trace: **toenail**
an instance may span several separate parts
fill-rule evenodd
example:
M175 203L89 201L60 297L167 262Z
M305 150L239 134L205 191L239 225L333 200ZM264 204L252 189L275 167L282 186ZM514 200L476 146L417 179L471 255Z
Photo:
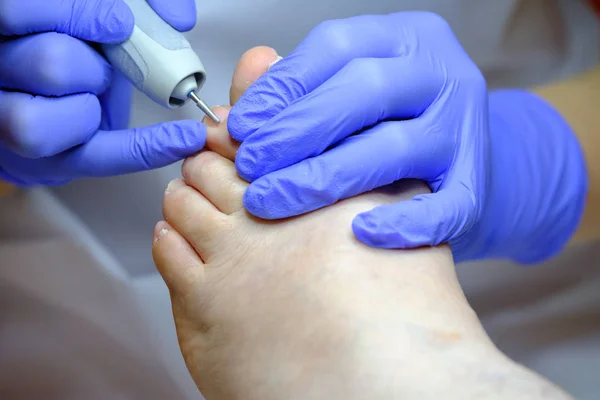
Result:
M214 113L221 119L221 123L222 123L227 120L229 114L230 108L229 106L218 106L214 107Z
M272 62L268 65L267 70L270 70L275 64L283 59L284 58L280 56L276 56L278 57Z
M184 186L185 184L183 180L184 179L178 178L169 182L165 191L165 195L167 195L171 193L177 189Z
M156 243L169 232L169 230L165 228L162 228L157 234L154 240L154 244Z
M222 123L224 121L228 113L228 112L224 113L223 110L227 106L215 106L211 108L211 111L218 116ZM220 122L219 124L215 123L212 119L208 118L208 120L204 115L201 122L207 126L214 127L220 126Z

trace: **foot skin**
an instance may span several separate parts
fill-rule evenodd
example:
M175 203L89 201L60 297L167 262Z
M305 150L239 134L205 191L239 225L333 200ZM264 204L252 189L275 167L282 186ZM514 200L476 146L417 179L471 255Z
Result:
M236 146L227 135L225 122L218 125L209 124L209 146L228 157L207 151L187 160L183 167L183 179L172 181L165 194L163 213L166 220L157 224L154 235L153 255L157 266L169 288L180 346L190 373L206 399L368 399L564 398L554 387L506 359L491 343L465 299L457 282L450 251L446 246L406 251L397 251L368 248L354 239L350 223L356 214L382 204L404 200L428 190L419 182L407 182L340 202L333 206L296 218L275 222L257 220L244 211L241 198L247 186L237 175L232 161ZM226 120L227 109L220 108L218 114Z
M237 177L233 163L215 153L204 152L184 163L184 179L170 183L164 201L165 222L157 224L153 249L155 261L170 290L180 346L187 365L199 388L207 399L349 399L430 398L463 399L482 394L491 398L533 398L547 386L531 387L532 375L520 370L501 355L489 341L461 292L455 277L449 248L444 247L405 251L373 249L360 244L353 236L350 223L354 215L376 206L422 193L427 189L419 183L405 183L385 192L374 192L351 199L305 216L278 222L256 220L242 209L242 195L247 184ZM519 397L512 386L516 382L526 390L525 396Z
M393 345L405 348L414 340L461 342L470 337L481 337L481 332L471 333L471 327L477 323L472 313L464 311L464 298L454 299L448 294L459 290L451 271L440 271L440 265L451 265L450 254L446 248L400 252L389 252L367 248L354 239L350 226L353 215L383 203L397 200L397 195L380 193L362 196L300 218L275 223L256 220L243 210L242 197L247 184L237 177L233 163L215 153L205 152L186 161L183 168L184 180L172 181L166 192L163 211L166 221L157 225L154 258L172 293L173 307L180 343L186 362L200 389L209 398L237 398L252 387L265 385L264 370L274 371L267 384L280 386L276 392L282 395L289 390L312 387L317 376L325 376L341 365L353 365L359 356L352 347L355 339L365 343L365 351L384 361L390 350L375 341L370 343L369 332L363 328L370 325L369 331L404 331L409 337ZM394 271L400 269L431 275L446 274L446 280L421 281L432 286L426 290L401 290L415 284ZM405 196L424 192L422 185L413 184L404 188ZM237 381L238 387L214 387L211 383L224 380ZM433 315L426 310L444 304L444 312ZM292 397L271 397L266 393L257 393L254 398L260 399ZM335 384L345 384L344 373ZM227 390L236 390L237 396Z

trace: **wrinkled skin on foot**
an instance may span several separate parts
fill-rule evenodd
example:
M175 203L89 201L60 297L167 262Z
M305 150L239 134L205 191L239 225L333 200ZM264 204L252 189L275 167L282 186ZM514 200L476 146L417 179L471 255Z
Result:
M226 132L227 108L217 108L216 112L224 121L219 125L209 124L208 146L217 152L206 151L185 161L181 179L171 183L165 194L163 212L165 220L156 225L153 254L157 267L169 287L180 347L189 370L206 399L367 399L563 398L557 390L508 360L494 348L464 297L455 276L450 250L446 247L399 251L368 248L354 239L350 221L358 213L428 191L427 187L417 182L407 182L349 199L305 216L274 222L256 220L243 210L242 197L247 184L237 176L233 162L236 146ZM231 102L277 57L269 48L258 48L242 56L232 83Z
M165 229L155 245L155 258L172 291L173 307L180 345L188 366L202 392L210 399L212 381L225 379L239 384L234 393L226 392L233 388L219 387L215 398L249 398L233 395L266 384L280 396L270 397L268 392L257 392L255 399L288 398L289 393L312 394L307 398L326 398L344 386L352 393L366 393L362 385L380 380L376 376L381 366L391 362L389 355L414 360L411 373L404 376L403 389L408 391L416 371L423 375L433 362L449 361L437 356L437 352L480 347L483 355L487 350L488 342L462 296L452 297L460 291L450 268L451 258L447 248L396 252L374 249L358 244L348 224L356 213L397 199L400 193L406 197L425 191L421 184L403 185L400 192L372 193L302 217L276 223L256 220L243 210L241 200L246 184L237 177L232 162L214 153L205 152L185 162L183 170L184 180L172 182L164 199L164 215L167 223L158 227L159 232ZM395 369L386 368L385 380L396 379ZM355 380L356 367L367 380ZM329 376L326 389L320 378ZM272 371L268 380L264 380L264 371ZM419 274L419 288L413 282ZM329 373L338 369L333 380Z

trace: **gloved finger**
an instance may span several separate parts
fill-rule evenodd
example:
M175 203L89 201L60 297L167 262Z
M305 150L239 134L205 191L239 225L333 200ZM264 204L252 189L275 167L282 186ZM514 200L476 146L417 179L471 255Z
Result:
M160 0L147 0L150 5L161 18L171 25L174 28L182 32L190 31L196 25L196 0L178 0L174 1Z
M87 143L52 157L33 159L27 159L9 151L0 144L0 160L5 173L12 177L12 182L22 182L49 185L59 185L76 178L93 177L107 177L159 168L171 164L195 153L203 148L207 131L199 121L175 121L147 127L120 131L98 131Z
M127 39L133 31L134 19L132 12L123 0L26 0L1 0L0 5L0 35L10 36L53 31L63 33L84 40L102 43L119 43Z
M111 68L105 59L85 42L67 35L52 32L25 36L0 44L0 87L45 96L62 96L77 93L86 93L100 94L106 89L110 81L111 73Z
M192 120L183 120L164 123L151 126L118 131L99 131L85 144L65 154L59 164L65 176L71 171L77 171L77 177L105 177L149 170L160 168L181 160L201 150L206 142L206 127L198 121Z
M444 139L451 136L428 130L417 120L383 122L360 134L347 138L337 146L316 157L307 159L286 168L272 172L252 182L244 196L244 206L251 214L264 219L278 219L298 215L333 204L339 200L357 195L388 184L404 178L411 178L434 181L451 161L452 154L452 142Z
M436 193L419 195L410 200L378 207L370 211L360 214L353 220L352 227L357 238L362 242L372 247L389 248L412 248L424 246L433 246L447 242L461 235L470 229L474 223L477 210L474 201L474 195L466 185L449 185Z
M32 96L25 93L0 91L0 142L16 153L27 158L35 158L48 157L85 142L98 128L100 123L101 113L100 105L97 97L87 93L57 98L51 98L39 96Z
M438 63L418 63L412 59L400 58L354 59L331 78L313 91L298 100L274 117L243 142L236 157L236 166L239 173L245 180L252 181L266 174L296 163L306 158L320 154L332 145L353 134L384 120L413 118L419 116L437 97L444 84L444 74L436 70Z
M132 102L133 88L132 84L117 70L113 70L110 82L108 89L99 96L100 103L102 107L102 117L100 129L105 130L121 130L127 128L129 123L131 106Z
M273 65L281 59L275 50L269 47L263 46L257 46L245 52L240 59L237 64L234 72L230 89L230 104L234 105L248 88L267 71Z
M244 141L272 117L276 115L297 99L313 91L344 67L347 63L356 58L381 58L400 57L407 53L407 47L398 44L406 34L396 20L386 15L369 15L325 22L316 27L292 53L281 60L251 86L234 107L230 115L228 127L231 135L238 141ZM398 40L390 40L390 36L396 36ZM363 75L360 79L369 79Z

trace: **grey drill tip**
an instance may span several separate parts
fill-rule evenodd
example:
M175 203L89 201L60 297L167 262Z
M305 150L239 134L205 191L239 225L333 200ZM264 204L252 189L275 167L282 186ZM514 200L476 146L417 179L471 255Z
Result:
M218 124L221 122L217 115L216 115L204 101L199 98L197 94L193 91L191 91L188 96L195 103L199 109L203 111L211 120Z

